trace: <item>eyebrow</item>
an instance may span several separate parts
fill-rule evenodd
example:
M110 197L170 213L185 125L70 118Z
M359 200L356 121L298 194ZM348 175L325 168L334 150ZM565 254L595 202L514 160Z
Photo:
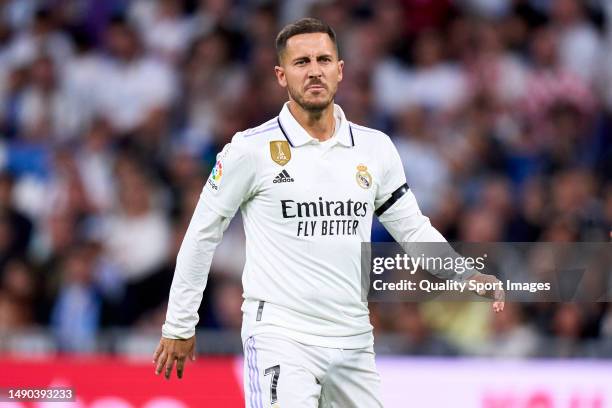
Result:
M301 60L310 60L310 56L299 56L301 57L297 57L292 60L292 63L294 63ZM328 58L333 59L333 55L331 54L322 54L315 57L318 59L324 58Z

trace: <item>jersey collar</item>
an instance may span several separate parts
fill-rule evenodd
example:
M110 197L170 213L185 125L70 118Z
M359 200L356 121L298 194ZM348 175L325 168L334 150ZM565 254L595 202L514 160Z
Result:
M298 147L309 143L316 140L308 134L308 132L299 124L290 111L288 107L288 102L286 102L283 107L277 119L280 129L287 140L292 147ZM349 147L354 146L354 139L351 127L342 110L338 105L334 104L334 115L340 118L340 127L336 133L336 138L339 144Z

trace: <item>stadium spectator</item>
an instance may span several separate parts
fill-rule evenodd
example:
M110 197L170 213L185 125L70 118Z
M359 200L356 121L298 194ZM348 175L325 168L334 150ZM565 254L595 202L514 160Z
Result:
M415 195L419 200L423 212L434 214L438 211L437 205L442 204L437 200L450 180L448 164L437 147L437 142L427 124L428 120L425 109L415 106L407 109L399 115L397 127L398 132L395 136L396 146L406 169L406 179Z
M208 142L219 123L222 114L221 110L225 107L237 103L245 87L245 71L231 59L229 42L226 31L218 30L195 40L188 54L184 75L185 83L185 109L187 128L189 132L200 139L192 141L201 149Z
M4 261L6 256L26 255L33 233L33 225L30 219L15 207L13 194L14 176L6 171L0 174L0 218L1 218L4 232L0 247L1 258L0 265L4 265Z
M3 268L3 272L0 276L0 330L22 330L31 327L35 324L35 301L37 290L34 274L30 267L21 259L14 258L8 261Z
M161 205L148 175L128 157L121 157L116 166L116 176L118 191L118 205L114 212L107 215L104 221L104 243L109 257L117 262L121 268L123 276L126 281L134 283L145 278L166 261L169 252L170 236L170 229L168 220L159 206Z
M98 113L112 124L115 131L122 133L127 133L139 126L154 109L169 109L176 95L176 87L174 73L168 66L159 60L152 57L147 50L143 48L141 40L135 29L127 21L117 17L108 28L106 39L108 50L111 57L104 74L99 78L105 84L98 89L98 94L94 96L98 99Z
M184 2L175 0L163 0L155 2L139 0L133 2L130 7L129 13L147 48L155 55L171 63L179 61L192 39L195 29L193 22L183 14Z
M61 66L69 62L73 53L73 45L67 32L60 27L58 23L57 14L53 12L51 8L43 8L38 9L32 16L32 21L25 24L25 29L17 31L8 47L12 64L19 66L28 65L42 55L49 55L56 66Z
M494 316L492 319L492 326L491 337L483 350L483 355L492 355L497 357L516 358L523 358L532 357L536 352L539 346L541 340L536 330L525 321L524 312L520 304L512 303L508 312L501 316Z
M102 310L102 299L96 287L93 277L93 266L94 262L90 249L83 245L79 245L70 249L60 263L61 287L51 312L51 325L60 350L72 352L85 352L95 350L96 338L100 323Z
M601 44L600 37L595 27L586 18L583 2L576 0L558 0L551 3L551 25L556 32L556 35L559 39L559 53L562 66L580 77L590 85L593 80L600 62L601 51L600 53Z

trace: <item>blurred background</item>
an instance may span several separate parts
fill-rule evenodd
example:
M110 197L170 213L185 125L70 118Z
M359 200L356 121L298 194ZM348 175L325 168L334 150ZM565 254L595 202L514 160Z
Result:
M202 188L218 152L234 133L257 125L277 115L288 95L276 84L274 38L283 25L304 16L317 16L336 28L346 73L336 99L352 122L386 131L393 139L404 162L409 185L432 222L450 241L609 241L612 228L612 2L567 0L341 0L337 1L191 0L0 0L0 353L7 355L41 355L99 353L149 357L159 338L177 251ZM435 356L567 357L612 358L612 308L607 304L508 304L503 314L493 315L487 303L379 304L371 304L378 353ZM199 349L207 353L240 353L241 272L244 261L244 235L238 214L218 247L200 311ZM382 227L375 223L372 241L391 240Z

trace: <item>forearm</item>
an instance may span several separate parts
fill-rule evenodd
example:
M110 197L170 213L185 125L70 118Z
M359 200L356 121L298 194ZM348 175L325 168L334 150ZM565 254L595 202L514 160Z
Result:
M447 242L447 241L440 232L431 225L429 218L420 213L390 221L384 221L383 224L392 237L398 242Z
M403 244L403 248L409 255L416 256L424 254L428 257L451 258L460 257L439 231L432 226L429 218L422 214L412 193L408 192L402 199L398 200L390 210L379 217L381 222L396 241ZM427 271L439 278L463 281L475 275L477 271L472 269L459 274L450 269L439 268Z
M195 333L195 327L199 319L197 312L201 302L214 252L231 218L222 217L209 208L202 199L200 199L181 245L177 258L175 271L170 292L169 300L165 323L162 328L162 337L184 339L192 337Z

